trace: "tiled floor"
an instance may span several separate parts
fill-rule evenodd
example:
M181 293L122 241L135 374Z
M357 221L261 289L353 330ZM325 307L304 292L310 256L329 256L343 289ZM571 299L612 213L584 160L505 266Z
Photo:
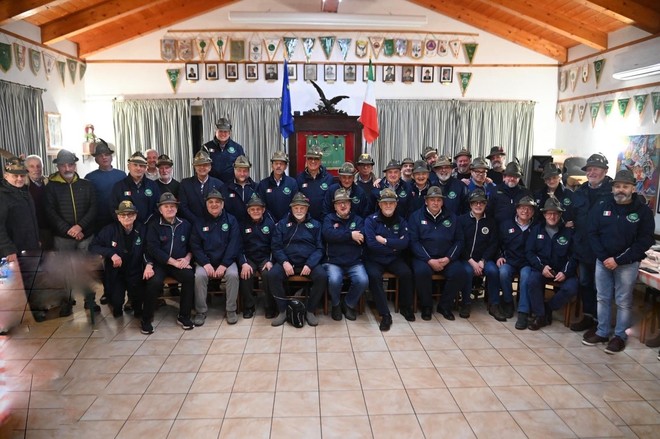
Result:
M382 334L370 310L355 322L336 322L324 315L318 328L271 327L262 314L229 327L222 318L222 311L214 306L204 326L184 333L175 323L175 309L170 306L159 309L155 333L145 337L129 314L114 320L104 306L104 316L93 329L79 306L73 317L22 325L0 340L0 351L4 366L5 400L11 407L11 415L0 431L1 438L249 438L485 438L660 437L660 363L657 350L644 347L633 334L624 353L613 356L605 354L602 347L583 347L580 334L571 332L558 321L538 332L514 330L514 322L500 323L489 317L480 302L469 320L446 321L442 318L408 323L395 313L392 331Z

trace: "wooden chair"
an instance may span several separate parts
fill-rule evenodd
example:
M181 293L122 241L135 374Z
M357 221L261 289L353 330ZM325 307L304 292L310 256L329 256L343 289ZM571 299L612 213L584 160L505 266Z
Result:
M432 299L439 299L442 294L445 277L439 273L434 273L431 278L432 286ZM418 300L417 289L415 288L413 295L413 311L416 313L418 309ZM457 297L457 301L459 299L460 293Z
M647 332L653 334L660 325L660 291L657 290L651 287L646 287L644 298L644 313L641 322L640 334L639 338L641 343L645 343ZM649 327L651 331L648 331Z

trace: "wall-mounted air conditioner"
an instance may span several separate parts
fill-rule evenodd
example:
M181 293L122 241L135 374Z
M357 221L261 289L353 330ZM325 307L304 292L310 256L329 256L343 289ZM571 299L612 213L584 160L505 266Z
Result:
M660 74L660 38L655 38L624 49L619 54L615 55L613 63L613 78L620 80L631 80Z

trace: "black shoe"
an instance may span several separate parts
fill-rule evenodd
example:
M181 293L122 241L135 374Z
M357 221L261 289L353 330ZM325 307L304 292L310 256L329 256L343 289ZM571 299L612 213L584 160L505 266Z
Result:
M105 305L109 303L109 301L108 297L104 294L103 294L100 299L100 303L101 305Z
M571 324L570 329L577 332L585 331L593 328L597 325L597 321L592 317L588 315L584 315L582 320L578 322Z
M545 325L549 326L552 325L553 317L553 311L549 304L549 302L545 302L544 304L545 312L545 317L544 315L545 321Z
M332 305L331 314L332 319L336 321L341 321L342 319L342 313L340 305Z
M423 320L428 321L432 319L432 307L423 307L421 311L421 316Z
M513 302L503 302L501 305L502 312L506 318L513 318L514 314L514 306Z
M517 320L515 324L515 328L519 330L523 330L528 328L529 323L528 322L529 318L529 314L525 312L518 312Z
M355 321L357 318L357 311L353 308L347 305L342 300L341 305L341 309L344 315L348 320Z
M112 313L113 317L118 318L123 316L123 311L121 307L117 308L113 308L112 310Z
M71 301L67 300L63 300L60 306L59 316L61 317L65 317L69 316L73 313Z
M414 313L411 307L401 307L400 309L400 313L407 321L412 322L416 320L415 314Z
M189 317L179 316L177 319L177 324L178 324L185 330L190 330L194 328L194 324L193 323Z
M36 322L42 322L46 320L46 312L44 311L33 311L33 317Z
M471 309L471 304L462 304L460 308L459 315L462 318L468 318L470 317Z
M123 310L129 312L129 311L133 311L133 305L131 300L129 298L124 305L123 308Z
M455 317L451 310L446 309L442 307L438 306L437 310L439 314L440 314L446 319L451 321L455 320Z
M493 304L489 306L489 314L494 317L497 321L504 322L508 321L507 320L507 319L501 310L499 304Z
M537 316L530 321L529 321L528 325L528 329L533 330L531 331L536 331L545 326L546 326L546 321L545 316Z
M279 312L275 310L270 309L266 309L265 312L265 318L268 319L272 319L278 316Z
M243 314L242 314L244 319L249 319L253 317L255 313L255 309L254 307L250 307L243 310Z
M390 314L386 314L388 315L383 315L379 326L380 331L385 332L390 330L392 323L392 318Z
M604 350L608 354L615 354L621 352L625 349L626 343L622 338L618 336L614 336L609 342Z
M144 334L152 334L154 331L152 324L150 322L142 321L141 322L141 333Z
M590 346L594 346L601 343L608 343L610 338L600 336L596 333L596 329L590 329L584 334L582 342L585 345Z
M88 302L86 301L84 304L84 309L93 309L94 312L99 313L101 312L101 307L94 302Z

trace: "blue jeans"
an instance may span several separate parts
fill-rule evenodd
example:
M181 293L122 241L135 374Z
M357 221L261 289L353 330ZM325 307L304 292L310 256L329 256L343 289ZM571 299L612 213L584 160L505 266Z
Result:
M505 303L513 303L513 288L512 286L514 275L519 274L518 288L519 292L519 303L518 312L525 312L529 313L530 309L529 297L527 292L528 284L527 278L531 270L531 267L525 266L520 269L508 264L503 264L499 269L500 285L502 293L502 301ZM488 302L494 304L498 304L499 300Z
M499 272L496 264L492 261L486 261L483 271L486 279L486 285L489 303L495 298L499 296ZM467 275L461 291L461 299L463 304L471 304L471 294L474 276L474 270L468 261L462 261L463 267ZM500 300L498 298L494 300Z
M596 334L602 337L609 337L610 333L611 311L611 304L613 297L617 308L616 324L614 334L624 340L627 340L626 330L631 326L632 319L633 290L638 274L639 262L619 266L613 270L607 269L599 259L596 263L595 279L597 291L597 309L599 318Z
M326 263L322 265L328 274L328 289L333 307L339 305L340 301L341 288L343 283L343 279L344 273L350 279L350 286L345 301L346 305L351 308L355 309L361 296L364 292L368 285L369 279L365 267L361 264L354 265L345 269L335 264Z

